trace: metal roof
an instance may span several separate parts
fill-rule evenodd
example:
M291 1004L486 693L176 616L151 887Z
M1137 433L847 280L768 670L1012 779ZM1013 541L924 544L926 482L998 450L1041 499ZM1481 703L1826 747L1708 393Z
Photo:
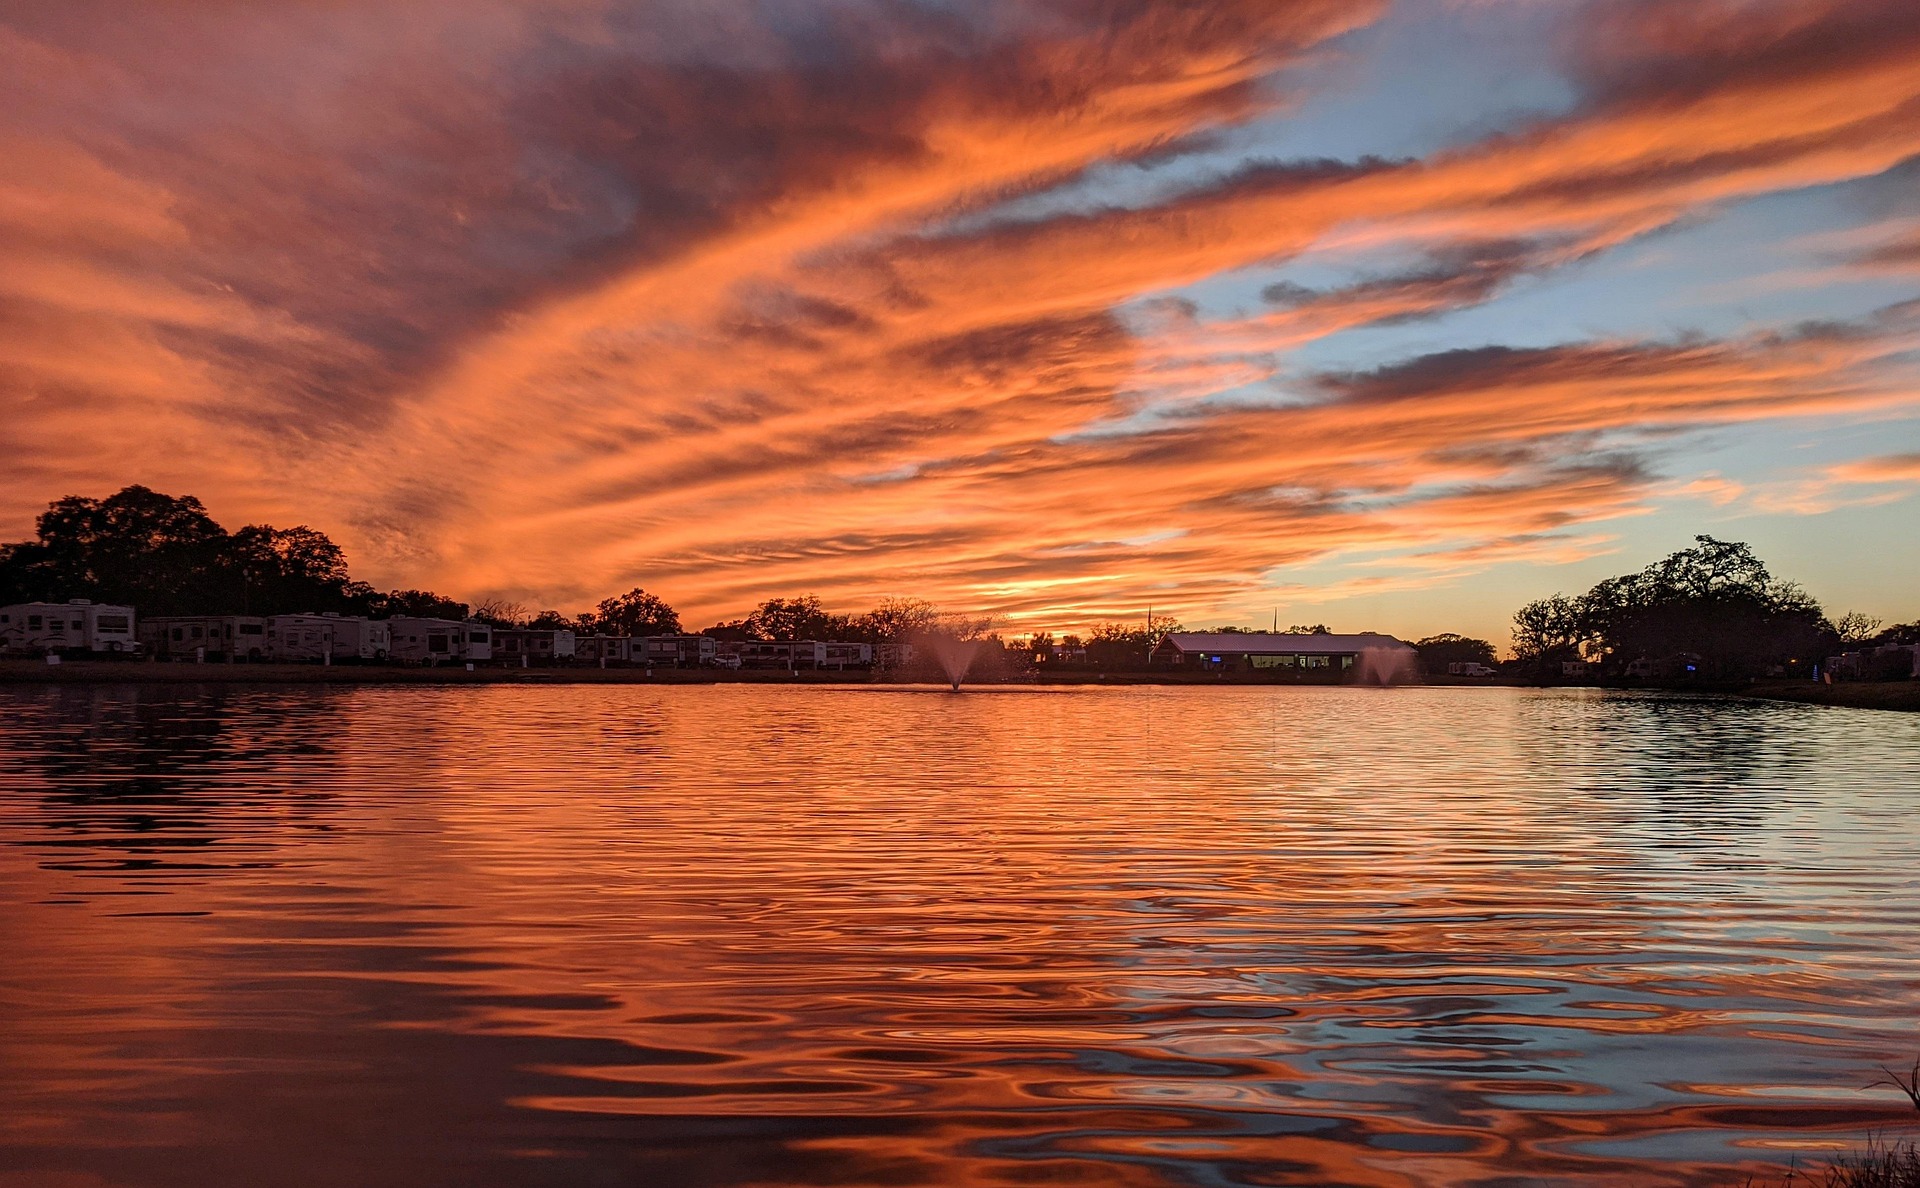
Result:
M1300 655L1356 653L1371 649L1412 650L1411 646L1393 637L1370 632L1355 634L1284 634L1260 632L1256 633L1171 633L1162 641L1188 653L1254 654L1269 655Z

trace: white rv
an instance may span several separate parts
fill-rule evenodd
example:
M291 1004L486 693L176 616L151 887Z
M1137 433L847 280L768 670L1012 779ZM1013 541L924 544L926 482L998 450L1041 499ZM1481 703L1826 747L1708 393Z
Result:
M408 663L445 663L468 660L469 635L485 633L490 651L493 634L483 625L451 620L416 617L396 617L386 621L391 633L391 653L394 658Z
M318 661L335 663L343 661L379 661L387 659L392 649L387 623L357 617L333 614L274 615L266 621L267 654L273 659L285 662Z
M732 654L738 657L741 667L750 668L818 669L826 662L826 645L818 641L719 641L718 651L723 654Z
M575 643L575 659L585 663L623 664L633 660L645 641L623 636L600 635L576 636Z
M266 658L266 619L262 617L238 616L163 616L143 618L138 623L140 641L147 654L162 658L180 659L261 660Z
M463 625L465 629L465 643L463 649L463 658L468 661L484 661L492 659L492 627L481 623L468 622Z
M704 635L673 635L648 637L636 641L636 659L644 658L647 663L679 667L700 667L713 665L717 652L717 641Z
M96 604L80 598L63 603L33 602L0 607L0 648L6 651L36 653L85 652L129 653L136 650L135 615L133 607Z
M574 661L576 654L576 637L574 631L563 629L504 629L494 632L495 653L504 658L520 658L523 663L532 662L547 663L560 660Z

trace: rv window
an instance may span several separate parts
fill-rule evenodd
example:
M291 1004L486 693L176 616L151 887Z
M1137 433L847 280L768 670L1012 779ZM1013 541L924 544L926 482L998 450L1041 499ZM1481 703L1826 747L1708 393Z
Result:
M41 629L43 622L42 616L34 615L27 616L27 624L30 629Z
M56 619L51 619L48 624L49 630L54 633L64 633L66 624L64 620Z
M128 617L119 615L101 615L96 620L98 628L103 631L118 632L125 632L131 629Z
M181 641L184 637L184 629L177 626L171 629L170 638L175 641Z
M478 643L486 642L487 636L485 632L473 632L469 634L469 642Z
M191 636L195 639L199 639L203 637L203 628L197 624L191 627Z
M263 633L263 626L256 624L240 624L238 628L239 634L246 635L259 635Z

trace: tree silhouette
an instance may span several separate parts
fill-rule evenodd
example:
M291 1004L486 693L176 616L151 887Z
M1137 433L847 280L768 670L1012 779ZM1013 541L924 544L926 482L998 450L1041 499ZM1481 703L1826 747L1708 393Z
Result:
M1423 666L1429 672L1445 672L1451 664L1477 663L1491 667L1496 663L1496 651L1491 642L1448 632L1418 640L1414 644Z
M1684 655L1696 657L1699 674L1722 679L1756 676L1773 667L1815 663L1838 638L1816 601L1797 585L1775 579L1747 544L1698 535L1695 546L1673 554L1635 574L1605 579L1577 599L1559 595L1528 604L1515 614L1514 643L1517 657L1540 665L1581 656L1618 666L1640 658L1656 660Z
M625 594L604 600L598 606L594 624L597 630L616 635L643 636L678 634L683 630L677 611L657 596L637 587Z
M193 496L172 497L136 484L100 500L73 495L56 501L36 521L36 539L0 546L0 603L82 598L137 607L139 615L334 613L465 618L466 605L419 589L381 593L351 578L345 552L323 532L305 525L284 529L254 524L229 534Z
M745 628L754 638L776 641L789 641L821 638L830 633L833 625L818 596L810 594L794 598L774 598L761 603L745 620Z
M1144 669L1150 665L1152 651L1167 634L1180 631L1183 625L1170 617L1152 616L1148 622L1108 622L1096 625L1085 643L1089 661L1098 667L1118 671Z
M923 599L895 597L885 600L854 622L853 627L862 638L875 643L899 642L930 631L938 625L942 616L933 604Z
M470 616L468 604L443 597L427 591L405 590L371 595L368 600L368 608L375 617L390 617L399 616L464 621Z

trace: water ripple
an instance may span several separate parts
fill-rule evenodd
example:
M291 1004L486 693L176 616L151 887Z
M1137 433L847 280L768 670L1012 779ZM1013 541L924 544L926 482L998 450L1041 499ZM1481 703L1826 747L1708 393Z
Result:
M0 1063L0 1185L930 1184L1271 1185L1739 1184L1750 1170L1906 1122L1896 1094L1861 1090L1876 1064L1920 1051L1920 718L1696 697L1482 689L1074 689L945 694L875 688L58 688L0 691Z

